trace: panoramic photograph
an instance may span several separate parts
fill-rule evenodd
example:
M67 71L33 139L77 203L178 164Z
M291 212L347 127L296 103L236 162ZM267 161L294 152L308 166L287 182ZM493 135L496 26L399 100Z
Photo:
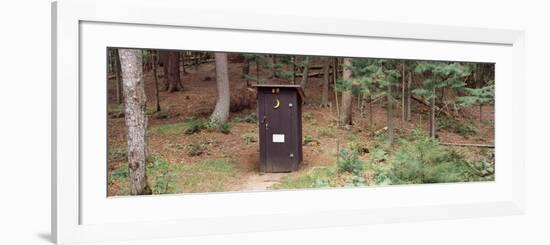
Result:
M133 49L110 47L106 49L107 132L107 197L119 196L225 192L246 192L320 188L354 188L399 185L494 181L495 171L495 63L387 59L360 57L333 57L292 54L231 53L190 50Z

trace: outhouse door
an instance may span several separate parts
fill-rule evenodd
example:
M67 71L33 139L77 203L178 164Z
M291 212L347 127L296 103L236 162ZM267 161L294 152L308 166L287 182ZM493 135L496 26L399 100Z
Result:
M295 168L293 159L297 153L293 152L296 139L294 130L291 124L297 114L292 111L296 110L296 97L293 90L289 89L281 89L276 93L272 93L270 89L264 89L262 97L264 101L259 104L264 107L260 116L260 131L263 131L265 142L263 149L265 158L265 172L286 172L291 171Z

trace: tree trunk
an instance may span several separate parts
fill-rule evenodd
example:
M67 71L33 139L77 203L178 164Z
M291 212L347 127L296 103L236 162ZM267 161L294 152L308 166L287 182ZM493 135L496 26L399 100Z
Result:
M392 94L392 87L390 83L387 87L387 117L388 137L388 144L391 146L393 143L394 130L393 123L393 98L391 92Z
M371 96L369 95L368 101L369 107L369 127L372 129L374 129L373 114L373 104L372 106L373 101Z
M122 86L121 69L120 60L117 49L116 49L113 51L114 55L115 71L116 87L116 91L117 93L116 98L117 104L119 104L123 103L123 101L122 96L123 98Z
M114 56L116 56L115 50L117 49L108 49L108 60L109 64L108 67L108 75L110 75L115 72L115 69L116 63L115 59L119 59L118 58Z
M340 120L343 126L344 125L351 125L352 123L352 96L351 91L343 91L342 94L342 114ZM344 58L343 76L342 79L347 80L351 79L352 72L351 70L352 60L351 58Z
M407 105L406 115L406 119L407 121L411 121L411 94L412 76L412 72L410 72L408 73L407 84L407 90L406 94L407 98L406 107Z
M430 137L435 138L436 134L436 120L435 116L436 108L435 102L436 92L435 88L436 87L432 88L432 96L430 102L430 114L429 125Z
M401 115L401 128L405 127L404 126L404 123L406 119L406 115L405 96L405 64L402 64L402 74L401 79L402 77L401 90Z
M143 50L142 48L141 52L142 60L142 72L145 73L146 73L147 69L147 50Z
M260 79L260 66L258 61L257 59L255 63L256 67L255 65L256 73L256 80L257 84L262 84L262 83Z
M329 90L330 64L330 58L327 57L324 62L323 67L324 76L323 79L322 95L321 102L321 107L327 107L329 106L328 97Z
M215 108L210 118L211 122L215 123L220 124L226 123L229 117L230 103L230 91L228 71L227 53L215 53L216 72L217 88L217 100Z
M292 84L296 84L296 56L292 56L291 59L291 63L292 73L291 82Z
M151 190L148 185L147 180L146 168L147 150L146 127L147 129L146 103L146 99L143 73L141 64L142 60L141 51L137 49L119 49L119 53L123 80L123 86L125 105L125 122L128 132L127 142L128 146L128 161L130 185L130 191L131 195L138 195L151 194Z
M276 55L272 55L272 77L278 78L276 77L278 77L277 74L277 66L276 68L277 62Z
M242 72L242 76L240 77L245 78L246 78L247 75L249 75L250 69L250 60L248 58L244 58L243 63Z
M339 106L338 93L336 89L337 81L338 78L337 73L337 58L334 58L333 61L333 82L335 98L335 102L337 115L338 121L337 119L338 124L338 128L340 125L340 113Z
M183 79L183 75L187 74L187 72L185 68L185 61L186 53L185 51L180 53L181 57L181 61L182 73L182 81Z
M201 52L192 52L193 58L194 58L193 61L193 65L195 70L198 70L198 67L200 63Z
M307 56L305 58L304 64L304 68L302 72L302 79L300 84L303 90L305 91L305 88L307 84L308 79L309 75L308 77L309 70L310 58L311 57Z
M156 98L155 102L156 110L157 112L161 111L160 103L159 92L158 76L157 72L158 56L156 52L154 51L152 51L152 56L151 54L152 60L152 67L154 80L155 86L155 94Z
M179 56L177 51L161 51L161 62L163 63L164 77L163 76L164 89L169 92L181 91L183 88L180 78L179 61Z

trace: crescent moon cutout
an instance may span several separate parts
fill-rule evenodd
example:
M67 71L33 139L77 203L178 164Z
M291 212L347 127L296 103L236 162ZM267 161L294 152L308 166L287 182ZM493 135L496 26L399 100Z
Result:
M275 109L279 108L280 107L280 103L279 99L276 99L276 102L274 106L272 107Z

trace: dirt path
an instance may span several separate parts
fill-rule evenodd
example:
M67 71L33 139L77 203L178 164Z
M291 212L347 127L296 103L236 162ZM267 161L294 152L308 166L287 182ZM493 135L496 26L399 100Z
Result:
M268 190L268 188L277 183L285 176L289 175L291 173L266 173L252 172L247 178L245 182L239 189L239 191L249 192L252 191L263 191Z

